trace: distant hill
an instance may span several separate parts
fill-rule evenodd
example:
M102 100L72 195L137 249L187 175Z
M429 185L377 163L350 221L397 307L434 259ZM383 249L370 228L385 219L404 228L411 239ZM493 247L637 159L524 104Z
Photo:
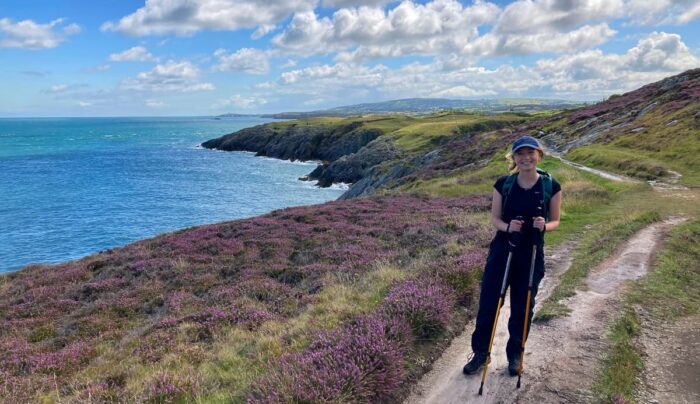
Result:
M536 112L546 110L579 108L584 105L583 103L553 99L517 98L466 100L431 98L409 98L373 103L365 103L320 110L301 112L284 112L272 114L265 114L260 116L282 119L299 119L323 116L343 117L370 114L402 113L406 114L423 114L449 110L473 112L488 112L492 113L509 112ZM243 116L242 114L230 113L219 117L232 117Z

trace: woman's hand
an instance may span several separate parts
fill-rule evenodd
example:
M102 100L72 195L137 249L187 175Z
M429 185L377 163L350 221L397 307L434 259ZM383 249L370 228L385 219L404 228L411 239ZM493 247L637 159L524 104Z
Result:
M511 220L508 226L507 231L509 233L519 233L521 230L524 223L524 221L522 220L512 219L514 220Z
M537 229L541 232L543 232L545 228L545 221L544 217L540 217L533 217L533 227Z

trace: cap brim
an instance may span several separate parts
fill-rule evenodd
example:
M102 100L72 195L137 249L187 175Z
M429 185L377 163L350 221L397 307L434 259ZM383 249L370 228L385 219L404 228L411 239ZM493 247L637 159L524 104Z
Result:
M530 148L534 150L541 150L541 148L540 147L526 144L527 145L520 145L511 150L512 154L513 153L520 149L525 148Z

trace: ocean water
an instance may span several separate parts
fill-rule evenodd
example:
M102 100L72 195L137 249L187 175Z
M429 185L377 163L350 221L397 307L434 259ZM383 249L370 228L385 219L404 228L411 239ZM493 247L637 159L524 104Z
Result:
M16 270L30 263L54 263L77 258L162 233L191 226L259 215L283 207L314 204L336 199L345 191L341 188L318 188L312 183L297 180L316 168L313 162L302 163L255 157L253 153L212 151L198 147L201 142L243 128L270 121L262 118L229 118L218 120L205 117L184 118L72 118L0 119L0 272Z

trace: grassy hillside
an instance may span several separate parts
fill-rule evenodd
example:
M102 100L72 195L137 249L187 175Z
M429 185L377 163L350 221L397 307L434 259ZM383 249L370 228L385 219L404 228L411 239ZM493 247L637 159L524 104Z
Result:
M660 179L674 177L672 170L681 174L680 183L695 187L700 186L700 167L697 163L700 150L700 69L696 69L645 86L637 90L621 95L613 96L605 102L563 114L541 125L540 135L555 148L565 151L567 158L588 165L621 173L642 179Z
M694 160L697 149L697 98L671 97L694 89L695 71L687 79L664 82L578 111L533 116L520 114L487 115L449 112L420 117L403 115L317 118L271 123L265 127L276 134L313 132L327 137L342 130L379 130L381 140L400 150L395 160L381 162L367 174L381 179L392 174L392 181L378 181L372 197L276 211L260 217L186 229L55 266L32 266L0 278L0 401L29 402L113 401L118 402L394 402L401 400L408 385L428 369L431 361L474 314L480 276L492 230L488 223L489 194L496 179L505 174L508 145L524 131L541 135L551 146L568 152L567 157L642 178L660 178L675 170L683 173L682 182L693 185L698 178ZM551 157L541 163L562 185L564 192L561 229L546 235L548 246L577 239L572 268L540 311L540 318L567 314L563 300L575 291L588 270L607 256L627 236L649 222L677 214L698 218L697 204L671 193L659 193L646 183L619 183L574 169Z

